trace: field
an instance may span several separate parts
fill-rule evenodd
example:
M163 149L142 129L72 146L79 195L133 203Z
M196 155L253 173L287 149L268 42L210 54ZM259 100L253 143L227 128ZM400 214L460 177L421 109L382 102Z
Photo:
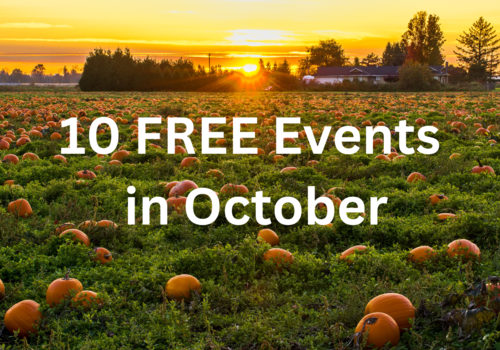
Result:
M210 94L206 93L91 93L57 92L0 92L0 135L6 137L10 129L9 149L0 150L0 159L11 153L20 159L19 163L3 162L0 166L0 185L11 179L14 183L0 187L0 279L5 285L5 297L0 302L0 349L355 349L352 337L370 299L384 293L401 293L419 310L411 328L402 334L397 349L499 349L500 336L497 293L486 290L482 280L495 286L500 269L500 179L493 173L471 173L478 161L500 173L499 125L500 93L343 94L327 93ZM195 149L201 150L199 118L216 113L228 121L213 131L224 131L228 155L195 155L201 161L185 168L180 165L186 154L167 154L166 124L149 126L161 135L161 141L148 142L147 153L138 155L133 126L135 118L162 115L191 117L199 134L191 137ZM292 253L294 261L279 268L262 257L272 246L256 238L262 228L255 220L255 204L234 206L235 217L252 217L246 226L233 226L226 220L223 208L232 195L220 191L228 183L247 186L247 199L260 190L275 203L284 196L296 197L303 205L302 219L292 226L280 225L275 218L274 205L264 205L264 217L272 220L270 227L280 238L278 247ZM295 140L304 146L301 154L274 158L273 115L280 117L300 116L302 126L311 125L320 132L324 126L333 126L332 132L344 125L359 126L361 133L360 151L351 156L340 154L331 137L323 154L313 154L305 138ZM221 212L217 220L209 226L198 226L189 221L184 212L169 211L168 225L160 225L158 204L152 206L150 225L142 225L142 197L167 197L166 183L187 180L220 193ZM365 125L383 122L393 130L403 117L418 130L417 119L437 125L440 150L434 155L415 154L386 161L375 157L383 152L379 146L372 155L365 152ZM332 225L307 225L307 186L315 186L317 198L327 192L334 198L358 197L368 206L371 197L388 197L387 205L380 205L378 226L367 220L356 226L345 225L336 211ZM105 115L117 119L120 129L119 147L132 152L118 164L110 164L111 156L98 157L90 148L88 131L92 118ZM46 303L46 292L52 281L63 277L69 268L85 289L96 292L102 301L87 309L68 300L52 308ZM23 340L12 335L3 324L6 311L21 300L35 300L43 317L38 325L38 333ZM248 125L244 131L262 130L252 143L266 154L256 156L231 154L232 128L227 124L237 115L257 117L260 125ZM200 281L202 290L183 302L168 299L164 289L170 278L182 274L192 275ZM66 155L67 162L53 158L68 144L60 119L77 116L82 127L78 145L86 148L86 155ZM55 231L62 224L109 220L117 225L81 227L90 239L89 247ZM469 239L480 248L480 258L471 254L448 257L448 244L457 239ZM136 187L136 225L127 225L127 187ZM30 203L33 214L27 218L8 212L8 204L21 198ZM436 251L423 262L410 262L409 251L419 246L430 246ZM194 213L206 218L212 210L208 197L197 197ZM104 247L112 253L112 261L103 264L95 260L95 247ZM369 247L343 260L340 253L357 244ZM426 181L408 182L407 177L415 171L425 175ZM106 129L97 137L103 148L110 139L110 132ZM81 179L75 174L85 170L95 172L95 179ZM409 136L409 147L421 145L415 133ZM430 196L441 194L449 198L431 203ZM294 210L286 204L283 216L290 218ZM222 172L220 178L206 174L212 168ZM27 152L38 155L38 160L22 159ZM390 145L400 152L396 133ZM438 215L444 213L457 215L443 220ZM19 142L24 131L31 141ZM287 167L296 167L295 171L280 172ZM50 140L57 131L63 138ZM38 125L41 133L29 132ZM298 125L287 130L303 131Z

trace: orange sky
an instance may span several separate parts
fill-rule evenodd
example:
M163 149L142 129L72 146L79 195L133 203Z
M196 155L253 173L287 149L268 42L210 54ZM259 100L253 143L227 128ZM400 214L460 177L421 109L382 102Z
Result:
M399 40L413 14L422 10L438 15L446 38L445 53L449 62L454 63L453 51L458 35L482 15L500 31L500 1L430 1L406 2L390 0L371 1L367 0L350 1L344 0L190 0L176 1L144 0L140 1L118 0L87 0L83 2L71 2L60 0L2 0L0 4L0 68L20 68L29 72L37 63L43 63L50 73L57 73L65 64L69 67L76 64L82 66L89 51L96 47L114 49L118 47L130 47L135 56L151 56L161 58L189 57L197 64L208 66L207 52L212 52L211 64L219 64L225 67L240 67L248 63L256 63L260 56L266 61L282 60L286 56L293 65L305 54L305 47L316 43L321 39L335 38L342 44L349 57L362 57L371 52L381 54L387 41Z

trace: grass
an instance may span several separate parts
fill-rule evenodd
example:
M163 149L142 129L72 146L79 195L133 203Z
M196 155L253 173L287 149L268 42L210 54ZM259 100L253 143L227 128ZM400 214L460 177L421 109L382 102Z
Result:
M498 140L497 130L486 137L476 134L474 124L498 125L498 113L486 110L500 106L500 95L493 93L350 94L313 93L212 94L192 93L102 93L0 92L1 111L10 111L4 120L10 123L0 131L14 130L17 139L21 135L18 129L47 124L32 116L28 124L21 124L27 116L10 118L11 109L48 116L54 113L68 117L73 112L85 110L89 118L122 112L129 124L120 126L120 145L133 152L120 166L109 165L110 157L98 158L89 145L87 128L91 123L80 120L85 132L78 145L86 148L86 155L68 155L66 164L52 159L67 142L32 138L31 143L0 152L2 158L7 154L37 153L41 160L0 165L0 183L12 179L18 186L0 188L0 278L6 285L6 296L0 303L0 349L21 349L27 345L9 333L1 324L7 309L26 298L38 302L43 315L38 334L26 339L32 349L61 348L96 349L353 349L350 340L369 300L388 291L404 294L417 309L424 300L428 311L419 313L411 330L402 334L398 349L494 349L500 335L496 318L476 323L480 330L462 336L456 325L440 322L451 309L465 309L472 297L463 297L457 305L441 308L440 304L450 292L461 294L476 280L499 274L500 181L496 175L470 173L477 157L500 173L500 149L487 140ZM341 155L330 141L322 155L313 154L309 148L274 163L272 156L231 155L232 133L226 132L229 147L227 155L197 155L201 163L187 169L179 166L185 154L168 155L166 134L144 155L137 154L137 141L133 141L133 113L143 117L180 111L196 120L203 110L226 117L247 116L268 117L278 109L285 116L301 116L301 125L333 126L334 130L348 122L359 127L363 121L384 122L393 129L403 115L412 126L418 117L439 125L440 152L429 157L421 154L408 155L399 162L383 162L365 152L365 130L361 128L360 152L351 156ZM280 247L294 254L295 262L281 272L261 257L271 246L255 241L261 227L255 220L255 205L235 206L235 217L250 216L248 225L233 227L222 215L210 226L195 226L184 214L170 213L167 225L160 225L158 207L153 207L150 225L127 225L127 186L136 186L136 217L141 218L141 197L166 196L162 183L186 179L218 192L227 183L244 184L249 190L248 199L261 190L275 202L286 195L299 199L304 209L301 221L289 227L278 224L272 205L265 205L263 217L272 219L269 227L280 236ZM338 198L359 197L368 204L370 197L388 197L388 204L379 207L379 225L372 227L367 219L359 226L344 225L337 211L331 227L307 225L307 186L316 186L316 196L333 187ZM95 305L89 310L72 307L70 300L52 309L44 302L49 283L64 276L68 268L87 290L93 290L105 301L101 308ZM168 300L164 291L168 279L179 274L191 274L200 280L203 294L183 303ZM109 219L119 227L87 230L91 247L78 244L53 232L59 224ZM481 259L468 261L446 257L447 244L458 238L471 240L481 248ZM409 250L425 244L436 249L436 257L421 265L408 262ZM28 218L18 218L6 212L9 202L21 198L28 200L35 214ZM359 243L370 247L365 253L354 256L352 264L339 260L341 252ZM106 247L113 254L113 261L103 266L92 259L92 247ZM257 146L269 152L271 126L261 126ZM77 182L77 171L103 166L93 181ZM210 215L210 202L201 196L195 204L195 211L201 218ZM447 121L456 121L460 109L467 127L456 135ZM423 173L429 181L409 183L406 177L413 172ZM433 206L428 197L443 193L450 199ZM209 169L219 169L225 175L221 179L205 176ZM439 221L438 213L455 213L458 218ZM324 111L344 111L340 121ZM108 132L97 137L103 147L110 137ZM194 148L201 150L200 135L192 137ZM279 173L287 166L297 167L297 172ZM150 127L154 132L166 127L166 122ZM416 135L411 134L408 144L417 147ZM285 206L284 217L292 216L292 208ZM306 165L311 159L320 161L315 168ZM231 197L221 195L221 209ZM367 115L362 119L351 115L362 111ZM49 132L58 131L64 135L67 130L54 127ZM461 153L461 158L449 159L452 153ZM396 136L391 145L400 150Z

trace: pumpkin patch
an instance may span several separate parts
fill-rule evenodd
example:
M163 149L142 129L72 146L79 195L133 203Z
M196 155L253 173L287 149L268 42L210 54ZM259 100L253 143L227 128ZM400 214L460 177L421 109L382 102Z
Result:
M0 92L0 204L0 330L0 348L19 348L16 331L34 348L48 348L59 342L60 348L299 349L350 349L390 344L407 349L494 349L498 337L495 324L500 309L497 249L500 239L499 168L499 94L484 92L428 93L227 93L139 92L85 93L67 90L57 92ZM187 196L198 187L215 191L220 204L217 218L209 225L196 225L188 219ZM112 152L95 152L89 143L92 121L104 115L115 121L120 132L117 147ZM227 124L211 125L210 131L224 133L210 140L212 149L226 149L226 154L202 154L203 119L210 116L223 117ZM277 219L276 202L287 196L301 204L297 222L282 225ZM187 128L181 123L166 127L175 118L185 118L193 122L192 147L178 138L170 150L168 131L184 132ZM285 149L300 149L299 155L280 152L279 118L300 117L300 123L285 126L297 135L283 139ZM439 129L432 137L439 141L439 151L428 156L417 149L429 147L417 132L431 125ZM60 122L76 117L77 143L86 154L66 154L60 149L69 147L70 127L63 127ZM148 124L147 133L160 138L145 140L146 153L139 152L139 118L161 117L162 124ZM195 197L192 210L198 218L209 218L215 206L206 195ZM243 123L240 130L253 134L237 140L233 132L238 117L256 117L257 124ZM103 123L96 133L97 144L104 148L110 143L111 130ZM415 128L403 145L396 127L401 120ZM296 215L292 201L281 204L281 216L289 221ZM321 222L329 213L324 203L310 204L310 198L333 201L334 216ZM366 137L369 126L389 127L390 133ZM242 148L256 148L256 154L235 154L232 147L239 141ZM233 218L247 222L237 225L229 223L226 208L231 200ZM355 150L351 155L339 151L339 146ZM255 200L258 191L270 201ZM357 207L352 198L359 198L365 208ZM359 217L366 219L357 225L349 221ZM353 127L342 135L338 132L343 127ZM373 199L388 198L379 206ZM167 222L162 223L162 212L167 212ZM391 147L384 150L389 135ZM322 152L315 149L324 140ZM308 222L312 213L318 222Z

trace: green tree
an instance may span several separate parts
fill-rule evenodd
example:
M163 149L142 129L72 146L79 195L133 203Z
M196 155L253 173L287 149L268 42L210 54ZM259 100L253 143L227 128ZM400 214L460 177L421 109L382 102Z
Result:
M314 45L306 48L308 53L308 56L299 62L299 71L305 67L309 68L315 66L343 66L348 63L348 59L345 54L343 47L333 39L329 39L331 40L320 41L318 45Z
M358 57L354 57L353 66L359 66L361 65L360 61Z
M422 64L435 65L442 65L444 62L443 46L445 41L444 36L439 23L439 17L435 15L431 15L427 16L427 12L423 11L420 11L411 19L408 25L408 30L402 35L402 42L408 51L407 58L418 62Z
M369 54L361 61L361 65L368 66L375 66L379 64L380 62L380 58L373 52Z
M483 79L494 74L500 62L498 52L500 48L500 39L497 39L496 31L494 30L492 25L480 17L469 29L468 33L464 32L457 40L462 46L457 46L457 51L454 51L461 66L467 70L471 79Z
M405 90L418 91L422 91L429 90L436 86L438 82L434 77L430 70L429 66L413 60L407 60L404 64L399 70L399 78L398 85L399 89Z
M382 55L381 62L382 66L402 66L406 58L406 46L401 42L396 42L392 43L388 42L384 51Z

